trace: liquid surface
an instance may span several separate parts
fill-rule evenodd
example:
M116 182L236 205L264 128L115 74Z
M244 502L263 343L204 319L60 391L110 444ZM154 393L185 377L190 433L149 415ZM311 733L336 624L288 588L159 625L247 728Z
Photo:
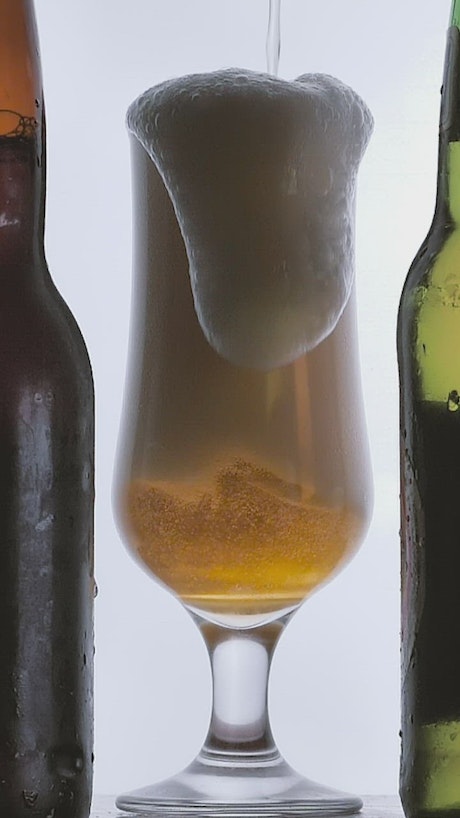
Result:
M299 603L329 577L360 539L364 523L358 514L350 508L328 506L316 499L311 490L281 480L274 474L243 459L236 459L219 468L204 481L187 484L136 480L127 488L122 515L138 556L156 576L175 591L186 603L203 610L249 614L279 610Z

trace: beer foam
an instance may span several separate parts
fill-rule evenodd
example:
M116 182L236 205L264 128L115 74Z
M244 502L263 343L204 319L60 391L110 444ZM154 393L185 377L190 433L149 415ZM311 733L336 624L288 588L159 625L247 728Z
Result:
M171 79L145 92L129 107L127 124L158 168L173 204L187 253L196 314L207 340L218 353L233 364L268 370L288 363L312 349L332 332L347 302L354 275L354 202L357 170L374 125L368 107L352 89L329 75L306 74L291 82L267 75L235 69Z

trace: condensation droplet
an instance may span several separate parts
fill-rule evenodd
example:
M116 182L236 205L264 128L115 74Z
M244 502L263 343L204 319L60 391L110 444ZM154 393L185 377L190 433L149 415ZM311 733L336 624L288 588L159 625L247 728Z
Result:
M53 763L56 771L59 776L65 779L73 778L82 772L84 765L83 757L80 748L70 746L59 748L53 752Z
M22 790L22 796L26 807L30 809L34 807L38 797L38 792L33 790Z

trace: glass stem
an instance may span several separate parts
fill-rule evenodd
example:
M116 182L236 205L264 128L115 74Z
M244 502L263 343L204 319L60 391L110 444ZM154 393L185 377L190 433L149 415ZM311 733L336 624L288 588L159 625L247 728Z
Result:
M258 761L278 758L279 754L273 739L268 716L268 683L271 661L275 646L290 616L273 622L249 629L231 629L199 619L198 624L208 649L211 663L213 683L213 703L211 720L208 735L200 755L201 759L207 762L227 760L236 763L239 756L246 765L251 757Z

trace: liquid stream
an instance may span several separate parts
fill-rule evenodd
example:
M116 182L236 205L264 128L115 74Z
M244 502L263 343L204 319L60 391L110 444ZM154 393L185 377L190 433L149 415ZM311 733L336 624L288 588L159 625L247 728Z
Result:
M267 67L268 73L276 76L278 75L280 52L280 14L281 0L270 0L269 5L269 19L266 45Z

